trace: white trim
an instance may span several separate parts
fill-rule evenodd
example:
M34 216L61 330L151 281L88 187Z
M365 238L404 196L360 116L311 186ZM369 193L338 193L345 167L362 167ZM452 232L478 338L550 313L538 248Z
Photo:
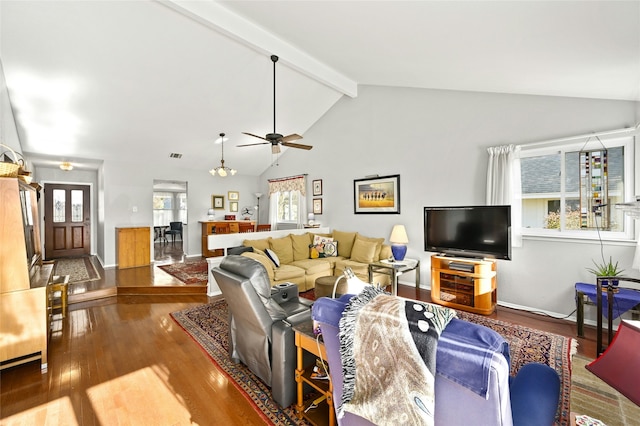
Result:
M519 144L522 150L528 150L546 146L563 145L573 141L583 140L594 137L602 137L606 138L616 136L624 136L636 133L640 131L640 123L637 123L634 127L630 127L619 129L597 132L549 140Z

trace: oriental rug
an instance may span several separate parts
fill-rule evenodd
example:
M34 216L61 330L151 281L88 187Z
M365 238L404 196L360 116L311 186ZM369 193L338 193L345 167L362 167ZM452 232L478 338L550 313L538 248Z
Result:
M293 406L282 410L271 398L270 389L243 365L233 363L228 357L228 309L224 299L219 299L211 303L191 308L170 314L174 320L191 336L230 379L246 398L263 417L273 425L307 425L304 421L297 419ZM497 320L465 312L458 311L458 317L494 329L509 342L512 368L511 374L515 374L522 365L531 362L540 362L548 365L558 372L561 382L560 398L556 424L569 425L571 382L571 356L575 351L576 347L574 339Z
M179 263L157 266L161 269L186 284L200 284L208 281L207 261L198 261L197 262Z
M67 258L63 258L55 260L53 275L60 276L65 275L69 275L69 283L75 283L99 280L101 277L92 261L91 256L82 256L84 257Z

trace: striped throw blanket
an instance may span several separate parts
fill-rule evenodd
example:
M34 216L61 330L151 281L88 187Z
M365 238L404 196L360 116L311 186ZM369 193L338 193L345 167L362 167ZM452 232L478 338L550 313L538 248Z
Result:
M379 425L434 425L436 357L437 342L441 332L455 315L455 311L440 306L414 301L410 301L391 296L375 288L368 288L352 299L344 311L340 323L340 343L344 380L342 401L338 401L337 413L340 418L348 411Z

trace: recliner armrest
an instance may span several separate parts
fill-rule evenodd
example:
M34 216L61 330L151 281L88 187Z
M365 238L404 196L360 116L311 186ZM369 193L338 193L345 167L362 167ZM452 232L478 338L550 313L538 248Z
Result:
M271 297L276 303L281 304L284 302L295 299L299 298L299 290L297 285L293 283L283 283L271 287Z

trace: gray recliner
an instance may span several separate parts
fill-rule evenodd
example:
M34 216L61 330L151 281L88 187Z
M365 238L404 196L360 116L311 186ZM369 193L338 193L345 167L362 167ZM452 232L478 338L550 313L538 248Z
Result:
M267 272L261 263L248 257L237 255L229 255L221 262L220 266L213 269L212 273L229 307L229 350L231 358L237 362L242 362L267 385L271 387L273 399L284 408L296 401L296 384L295 379L296 357L295 334L292 327L306 321L312 321L310 308L313 302L298 297L298 287L294 284L281 284L272 288Z

